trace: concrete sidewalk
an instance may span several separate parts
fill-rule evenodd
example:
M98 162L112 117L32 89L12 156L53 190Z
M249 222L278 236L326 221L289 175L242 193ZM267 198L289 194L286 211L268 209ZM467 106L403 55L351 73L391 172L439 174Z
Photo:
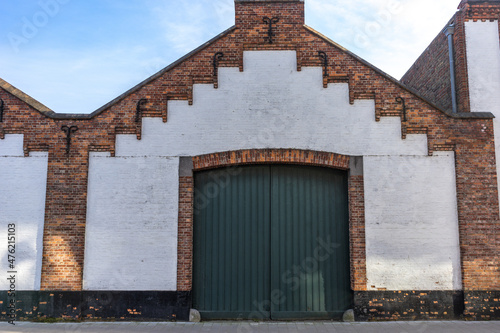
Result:
M63 323L50 324L19 322L14 326L7 323L0 323L0 332L9 333L19 332L36 333L92 333L117 332L126 333L139 332L143 333L154 332L160 332L179 333L183 332L216 333L262 333L292 333L296 332L313 333L329 333L342 332L357 333L361 332L374 333L409 333L413 332L424 333L500 333L500 321L480 322L448 321L430 321L428 322L395 322L361 323L317 322L269 322L261 323L239 322L216 322L194 323L138 323L134 322L118 323Z

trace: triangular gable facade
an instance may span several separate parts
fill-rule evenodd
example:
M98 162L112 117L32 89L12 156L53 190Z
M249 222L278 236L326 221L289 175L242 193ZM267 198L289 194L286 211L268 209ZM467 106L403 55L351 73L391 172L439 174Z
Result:
M0 223L17 226L19 239L28 243L32 251L18 255L23 268L18 288L28 300L17 316L21 318L70 316L79 318L188 319L189 309L202 304L198 295L203 292L197 283L197 252L193 239L201 202L207 198L200 194L196 176L208 170L271 165L297 165L343 171L348 182L344 190L348 200L348 265L342 268L348 273L350 299L339 312L354 308L359 320L375 319L450 318L463 314L463 307L481 291L498 291L498 241L481 243L486 225L498 225L498 197L493 115L487 111L454 113L440 108L417 93L304 24L304 1L236 1L236 25L90 115L56 114L2 80L0 97L4 104L0 129L0 207ZM489 311L468 305L465 314L478 319ZM339 314L310 310L312 317L334 318ZM30 309L43 303L65 305L41 308L35 313ZM205 316L221 309L197 308ZM417 302L432 304L433 309L412 306ZM120 302L137 311L122 313ZM145 302L147 298L158 300L158 307ZM334 299L335 294L324 292L323 298ZM264 314L257 305L257 318ZM4 280L0 289L10 289ZM319 286L330 283L325 277ZM58 304L54 295L64 300Z

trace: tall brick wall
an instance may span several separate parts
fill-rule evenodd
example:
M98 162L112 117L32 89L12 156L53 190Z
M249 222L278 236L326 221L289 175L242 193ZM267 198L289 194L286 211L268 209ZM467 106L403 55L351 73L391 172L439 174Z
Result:
M451 111L451 90L448 47L447 38L443 32L440 32L434 40L412 66L402 78L401 82L418 92L424 97L438 106L447 111ZM472 21L483 21L500 20L500 1L496 0L463 0L458 7L458 12L450 19L449 24L453 23L455 26L455 33L453 37L456 89L457 96L458 112L471 112L470 103L466 43L465 26L465 22Z
M137 102L144 97L148 101L143 107L142 117L158 117L168 122L167 100L176 99L192 101L192 91L194 83L217 83L213 73L212 59L216 52L224 52L220 67L243 67L243 50L296 50L298 70L306 66L322 66L317 52L324 51L328 58L328 74L324 82L348 82L351 104L356 99L371 99L375 101L375 120L388 116L401 116L402 138L408 134L415 133L427 134L429 154L441 150L454 150L456 155L457 190L464 290L500 290L499 258L500 244L497 179L492 119L490 114L471 114L467 118L444 113L346 50L303 24L304 16L303 1L236 1L236 25L203 46L118 98L91 115L62 115L53 113L7 84L1 84L0 97L5 103L4 121L0 125L0 138L9 133L24 134L24 153L31 151L49 151L49 157L42 278L42 290L81 290L87 201L87 183L89 151L107 151L114 155L116 134L134 134L141 138L141 120L135 123ZM188 177L180 180L181 203L179 223L179 232L189 235L191 216L188 210L193 180ZM362 251L362 205L356 205L357 244L353 251L353 265L361 270L364 258L355 256ZM180 290L190 290L189 257L180 258L178 285ZM272 45L266 39L269 26L262 22L264 16L279 17ZM79 128L73 137L69 153L66 153L66 136L60 127L64 125L73 125ZM359 197L363 179L353 179L351 183L352 193ZM396 101L397 96L405 98L407 107L407 121L403 120L402 105ZM188 237L186 242L179 242L180 255L190 255L181 247L190 246ZM354 284L355 288L363 289L363 273Z
M425 98L439 106L444 110L451 112L452 108L451 87L448 42L447 38L444 33L440 33L402 78L401 82L420 93Z
M351 174L349 178L349 202L350 224L350 240L351 262L351 288L355 291L367 291L366 259L365 210L364 185L364 180L362 175L355 175Z
M451 81L448 38L442 30L424 52L401 79L401 82L418 92L424 97L444 110L451 112L452 107ZM466 112L470 112L469 87L467 77L467 66L465 37L464 16L463 11L459 11L449 22L447 25L454 24L455 28L455 32L453 36L453 49L457 102L457 111L461 113Z
M497 276L488 283L489 273L498 270L498 260L494 254L499 248L499 226L498 221L485 222L492 217L493 211L489 211L487 219L479 218L475 222L461 223L460 227L464 286L465 290L498 289L500 280ZM457 87L458 112L470 112L470 102L466 47L465 22L472 21L485 21L500 20L500 0L463 0L459 6L459 10L450 22L454 23L456 27L454 38L454 53ZM436 86L449 86L449 72L444 69L448 63L446 39L445 34L441 32L428 48L404 76L402 82L413 88L443 107L449 107L452 99L448 93L439 96L431 91ZM486 173L491 172L491 163L495 163L492 156L480 155L476 161L470 155L471 151L464 147L456 146L455 150L457 154L457 178L459 214L459 220L464 221L470 213L475 211L480 215L484 214L471 207L465 208L467 200L464 196L463 190L466 186L467 181L471 180L469 172L475 173L482 168ZM486 206L488 201L493 199L483 192L474 199ZM482 176L476 173L470 186L475 187L481 180ZM477 136L477 134L464 129L470 135ZM492 148L490 142L488 150ZM432 84L433 79L437 82Z
M192 176L181 176L179 184L179 220L178 235L179 235L178 244L177 290L188 291L192 290L192 267L193 255L192 251L193 239L193 216L194 184L194 180Z
M460 8L455 17L455 33L453 38L454 50L455 54L454 58L455 62L455 76L456 84L457 104L458 112L471 112L470 106L469 85L467 70L467 59L465 37L465 18L463 9Z

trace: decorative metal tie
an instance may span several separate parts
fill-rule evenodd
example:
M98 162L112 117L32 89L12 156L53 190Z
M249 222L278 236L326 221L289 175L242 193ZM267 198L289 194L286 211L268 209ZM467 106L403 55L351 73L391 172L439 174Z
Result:
M4 102L1 98L0 100L0 123L3 122L4 106Z
M270 18L266 16L266 17L263 18L263 22L269 25L268 32L268 37L265 37L265 41L267 41L270 43L268 44L273 44L273 37L275 37L276 36L273 30L273 24L275 24L279 22L279 18L277 17Z
M403 105L403 121L406 122L407 120L407 109L405 99L401 97L397 97L395 101Z
M140 120L142 116L142 106L148 102L148 100L144 98L138 101L136 109L136 116L135 121L137 124Z
M69 155L70 149L71 144L72 134L78 131L78 126L67 126L65 125L61 127L61 129L65 134L66 132L66 154Z
M216 52L213 58L213 76L215 79L218 75L218 68L219 62L224 56L223 52Z
M323 51L319 51L318 54L321 59L322 59L323 71L323 77L328 77L328 58L327 54Z

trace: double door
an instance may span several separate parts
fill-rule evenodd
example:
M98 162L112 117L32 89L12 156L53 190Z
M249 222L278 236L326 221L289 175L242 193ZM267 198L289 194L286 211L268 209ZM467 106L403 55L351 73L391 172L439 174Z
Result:
M330 169L302 166L266 165L211 170L195 174L193 289L193 307L201 312L203 319L255 319L259 320L302 319L325 319L338 317L352 305L352 294L350 290L347 172Z

